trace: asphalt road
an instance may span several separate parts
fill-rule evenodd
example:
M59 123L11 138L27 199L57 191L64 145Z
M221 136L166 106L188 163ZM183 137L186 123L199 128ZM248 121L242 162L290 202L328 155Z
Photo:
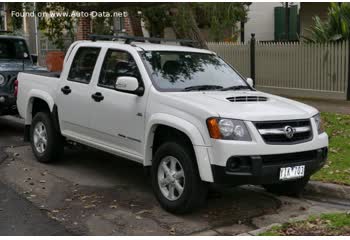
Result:
M28 200L22 197L9 187L4 184L0 182L0 235L7 236L12 235L21 236L26 235L26 236L30 235L49 236L53 235L57 236L66 235L72 235L65 228L64 226L48 217L47 214L31 204Z
M154 196L149 182L149 178L144 175L142 166L133 162L91 149L67 148L62 160L51 164L43 164L36 161L28 144L22 141L23 127L22 121L14 118L6 118L0 117L0 235L144 235L236 235L275 223L283 222L287 219L313 214L337 210L336 206L325 205L305 199L297 199L272 195L267 193L263 190L250 187L236 188L217 188L208 200L206 206L199 211L185 216L177 216L164 211L159 205Z
M0 235L7 236L14 235L18 236L29 235L73 235L68 232L62 224L48 217L47 213L34 206L31 202L19 194L6 184L2 183L0 178ZM2 150L5 147L24 144L21 140L21 136L23 132L23 125L19 122L1 118L0 118L0 132L1 136L0 141L0 164L7 158L7 154Z

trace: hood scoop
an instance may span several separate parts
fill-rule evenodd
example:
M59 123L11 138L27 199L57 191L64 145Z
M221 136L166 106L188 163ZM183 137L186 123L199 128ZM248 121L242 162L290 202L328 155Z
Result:
M235 96L237 97L232 97L226 98L228 101L233 102L264 102L268 100L268 98L263 96Z

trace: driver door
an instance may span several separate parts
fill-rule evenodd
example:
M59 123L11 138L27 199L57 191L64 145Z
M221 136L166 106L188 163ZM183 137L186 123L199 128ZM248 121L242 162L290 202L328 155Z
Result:
M94 88L94 93L103 96L103 101L91 101L91 107L93 114L91 120L91 125L94 132L94 139L101 144L118 151L126 152L136 156L141 156L143 151L144 133L144 126L145 128L144 118L146 106L146 96L138 96L135 94L116 90L115 85L118 77L136 77L139 81L139 85L143 85L142 79L135 60L129 52L121 50L109 49L107 52L102 65L100 74L97 85Z

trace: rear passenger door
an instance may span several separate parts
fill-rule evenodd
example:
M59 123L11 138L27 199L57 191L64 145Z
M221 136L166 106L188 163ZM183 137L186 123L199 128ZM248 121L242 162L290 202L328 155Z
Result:
M62 81L60 82L59 91L56 100L58 106L58 110L61 130L64 135L75 136L81 138L87 138L90 134L89 128L91 112L91 100L92 90L91 81L95 72L95 66L100 52L100 48L94 47L80 47L76 52L67 74L62 76Z
M124 92L115 89L116 81L118 77L134 77L138 79L140 85L144 86L137 64L131 54L127 51L112 49L108 49L103 62L97 84L93 93L102 95L104 100L98 101L93 101L91 105L93 110L93 115L91 116L92 122L91 126L94 130L94 137L100 144L114 149L116 152L130 154L136 156L141 156L144 139L144 114L146 107L146 93L143 97L132 93Z

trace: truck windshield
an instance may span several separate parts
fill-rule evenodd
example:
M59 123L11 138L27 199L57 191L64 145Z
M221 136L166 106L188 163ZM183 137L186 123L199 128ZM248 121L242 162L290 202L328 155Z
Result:
M22 59L20 60L26 59L30 59L30 57L25 41L21 39L7 38L0 38L0 60L3 59Z
M212 54L201 53L183 52L157 51L148 51L140 53L145 64L148 69L151 78L156 87L161 90L174 91L190 91L213 90L232 90L251 89L237 72L220 58Z

